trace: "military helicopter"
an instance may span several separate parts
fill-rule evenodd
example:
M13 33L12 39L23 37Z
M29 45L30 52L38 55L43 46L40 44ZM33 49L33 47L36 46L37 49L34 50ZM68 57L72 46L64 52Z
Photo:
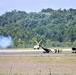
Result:
M52 52L50 49L42 47L40 44L42 41L41 39L38 43L34 38L34 41L37 45L34 46L34 51L36 49L40 49L40 47L45 51L42 53L47 53Z

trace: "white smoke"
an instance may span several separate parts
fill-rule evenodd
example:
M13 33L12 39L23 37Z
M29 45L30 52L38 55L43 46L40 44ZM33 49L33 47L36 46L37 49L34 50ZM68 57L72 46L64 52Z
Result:
M11 46L12 44L12 37L10 36L4 37L6 36L0 36L0 48L6 48Z

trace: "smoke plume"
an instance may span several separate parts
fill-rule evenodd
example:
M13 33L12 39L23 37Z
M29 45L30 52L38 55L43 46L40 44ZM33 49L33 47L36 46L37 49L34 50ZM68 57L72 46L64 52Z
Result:
M10 36L4 37L6 36L0 36L0 48L6 48L11 46L12 44L12 37Z

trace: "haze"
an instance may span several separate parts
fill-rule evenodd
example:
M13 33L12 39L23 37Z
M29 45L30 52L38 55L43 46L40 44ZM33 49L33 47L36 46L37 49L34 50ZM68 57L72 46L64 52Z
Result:
M3 13L8 12L14 10L14 9L22 11L31 12L38 12L42 10L43 9L49 8L56 9L61 9L59 8L63 9L67 9L71 8L76 9L76 0L0 0L0 15L5 14Z

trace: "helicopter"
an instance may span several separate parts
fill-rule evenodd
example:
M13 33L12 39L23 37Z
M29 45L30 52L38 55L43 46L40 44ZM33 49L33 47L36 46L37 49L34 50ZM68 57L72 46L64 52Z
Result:
M42 53L48 53L53 51L49 50L51 49L45 48L39 44L43 41L41 39L38 43L34 38L34 41L37 45L34 46L34 50L37 49L39 50L41 46L41 48L45 51Z

